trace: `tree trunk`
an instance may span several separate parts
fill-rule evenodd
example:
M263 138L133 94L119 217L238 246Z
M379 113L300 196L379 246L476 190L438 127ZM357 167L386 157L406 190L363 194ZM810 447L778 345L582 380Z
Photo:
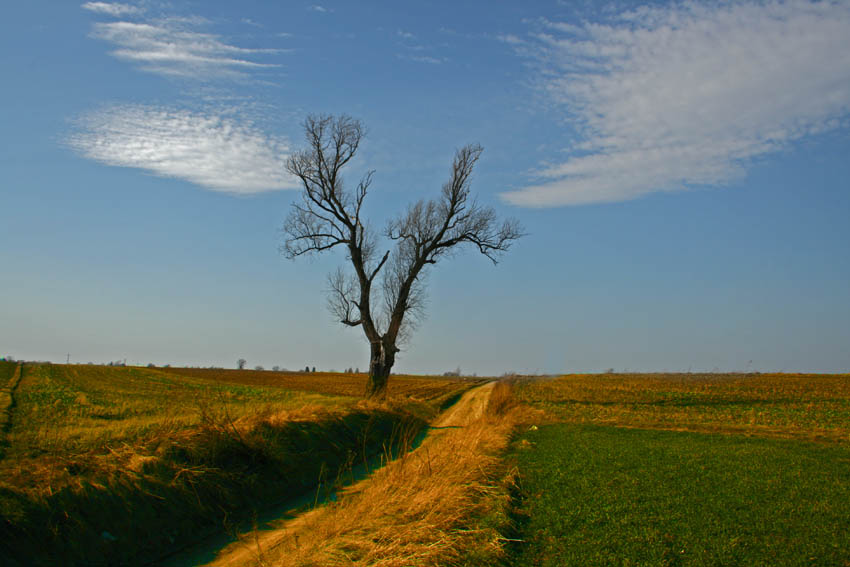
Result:
M388 380L390 373L390 367L383 365L371 365L366 395L370 398L385 398Z
M368 398L386 398L386 393L388 380L394 361L394 353L390 355L381 342L371 344L371 353L369 373L366 394Z

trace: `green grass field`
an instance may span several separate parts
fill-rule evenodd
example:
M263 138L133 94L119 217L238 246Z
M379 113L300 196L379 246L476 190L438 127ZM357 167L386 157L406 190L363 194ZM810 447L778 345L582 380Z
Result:
M520 384L516 390L526 403L546 412L536 420L540 428L525 428L513 443L510 457L520 470L519 542L512 547L513 565L630 565L708 566L713 565L850 565L850 415L850 376L672 376L575 376Z
M364 375L306 375L270 372L26 364L16 391L0 467L0 565L140 563L229 522L235 522L268 505L299 495L321 480L326 483L369 456L387 450L386 444L414 435L444 402L473 385L462 381L421 378L394 378L390 402L380 405L364 403L352 394L366 390ZM15 366L1 363L0 372L11 376Z

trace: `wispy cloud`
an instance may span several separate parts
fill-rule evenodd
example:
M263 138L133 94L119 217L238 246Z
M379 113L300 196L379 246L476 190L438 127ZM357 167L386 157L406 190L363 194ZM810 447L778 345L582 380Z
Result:
M274 64L256 62L251 59L259 54L274 53L278 50L243 48L226 43L216 35L192 30L200 22L191 18L168 18L170 19L142 22L99 22L94 24L92 35L115 45L116 49L110 53L117 58L139 64L143 70L163 75L203 80L226 78L234 79L247 77L249 71L278 66Z
M315 4L308 7L309 10L322 13L326 13L333 12L333 10L329 8L320 5Z
M621 201L658 191L680 190L689 186L725 184L741 176L752 158L780 150L799 138L841 126L850 108L850 4L834 1L783 0L766 2L681 3L668 8L646 7L619 14L606 23L587 23L581 26L547 22L543 30L528 40L506 35L503 40L537 61L539 86L550 100L568 110L583 139L573 145L567 160L540 170L541 183L502 195L507 201L520 205L538 207Z
M400 29L398 30L397 31L397 36L403 39L415 39L416 35L410 32Z
M519 37L513 34L501 34L496 36L498 40L511 45L524 45L526 42Z
M424 55L420 55L398 54L397 56L399 59L411 61L419 63L432 64L441 64L447 61L445 58L435 57Z
M160 176L182 179L211 190L239 194L247 194L295 187L294 181L285 173L284 164L289 148L286 140L265 134L253 126L222 113L197 111L149 106L113 106L87 115L78 121L79 130L68 139L68 144L83 156L109 165L138 168Z
M115 17L119 17L129 15L135 15L140 14L144 11L139 7L127 4L102 2L87 2L81 5L82 8L93 12L109 15Z

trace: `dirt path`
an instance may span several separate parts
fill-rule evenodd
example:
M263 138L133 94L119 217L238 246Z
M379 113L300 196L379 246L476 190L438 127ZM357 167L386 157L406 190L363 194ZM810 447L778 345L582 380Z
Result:
M435 420L425 441L414 452L425 450L435 451L435 445L440 442L441 431L465 426L484 415L495 382L490 382L466 392L461 399L445 411ZM288 531L295 529L302 523L303 518L299 517L287 521L283 521L274 529L266 531L256 531L240 541L234 543L224 549L214 561L207 565L211 567L238 567L257 564L257 549L270 549L275 547L285 536ZM367 478L347 488L346 492L355 493L360 492L369 484L371 479Z
M436 428L445 427L461 427L481 417L486 409L489 398L493 388L497 382L490 382L478 387L474 388L463 395L460 400L453 405L440 415L435 421L432 427Z

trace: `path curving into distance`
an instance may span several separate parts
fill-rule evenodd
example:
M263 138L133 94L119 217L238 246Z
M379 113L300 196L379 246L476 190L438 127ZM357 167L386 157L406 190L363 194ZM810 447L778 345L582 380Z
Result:
M472 389L466 392L459 401L447 409L436 419L431 428L436 429L448 427L462 427L482 417L486 409L491 394L496 382L494 381Z
M425 440L412 454L426 447L431 451L437 450L444 430L464 427L481 418L485 412L492 392L496 382L489 382L468 391L454 404L435 419ZM255 532L252 539L236 542L224 549L207 567L239 567L256 564L256 548L268 549L275 546L285 535L289 528L298 524L301 519L300 516L287 521L274 530ZM352 492L359 492L370 482L371 478L366 478L349 487Z

